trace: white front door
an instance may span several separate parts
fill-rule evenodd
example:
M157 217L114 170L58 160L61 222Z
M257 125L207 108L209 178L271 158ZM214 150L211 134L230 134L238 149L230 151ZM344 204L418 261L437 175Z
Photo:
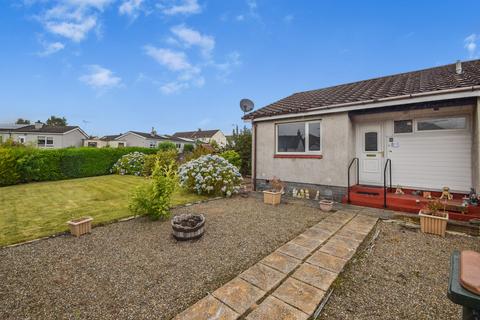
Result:
M383 178L384 149L383 125L378 123L359 123L357 126L357 155L359 159L359 180L360 184L373 185L382 185L383 183L382 176Z

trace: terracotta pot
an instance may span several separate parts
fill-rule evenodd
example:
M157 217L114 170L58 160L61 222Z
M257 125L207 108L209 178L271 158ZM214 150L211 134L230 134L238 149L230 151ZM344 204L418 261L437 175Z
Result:
M330 200L321 200L319 201L320 207L320 209L325 212L328 212L332 210L334 202Z
M78 237L82 235L87 233L91 233L91 223L93 219L94 218L88 217L85 217L73 220L67 222L70 228L70 233L75 236Z
M278 205L279 203L280 205L282 192L268 191L263 191L264 197L264 203L274 205Z
M424 214L421 209L419 212L420 220L421 232L438 235L444 237L448 220L448 212L445 217L436 216L432 215Z

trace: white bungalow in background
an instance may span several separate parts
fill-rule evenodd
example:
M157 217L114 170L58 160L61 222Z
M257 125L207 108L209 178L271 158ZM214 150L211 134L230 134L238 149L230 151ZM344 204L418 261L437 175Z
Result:
M227 139L223 132L219 129L211 130L206 130L198 129L197 131L179 132L173 133L173 137L189 139L200 142L205 143L209 143L215 141L219 146L224 147L227 143Z
M18 143L29 145L40 148L55 148L78 147L83 146L84 141L88 139L88 135L78 126L49 126L37 121L34 125L0 125L0 143L4 142L10 139Z
M152 131L148 133L136 131L129 131L123 134L106 136L96 139L90 139L85 142L85 146L96 147L136 147L157 148L160 143L165 142L170 142L175 144L179 152L183 152L184 146L188 144L194 145L195 141L191 139L181 138L168 135L159 135L152 127Z

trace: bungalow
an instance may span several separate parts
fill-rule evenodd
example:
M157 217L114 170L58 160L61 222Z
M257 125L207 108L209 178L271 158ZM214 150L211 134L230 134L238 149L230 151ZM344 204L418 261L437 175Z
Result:
M140 132L136 131L129 131L115 138L116 141L124 141L126 146L131 146L153 148L157 148L160 143L165 142L171 142L175 144L179 152L183 152L184 146L188 144L194 145L195 141L190 139L176 137L168 135L159 135L152 127L152 131L149 133Z
M37 121L34 125L0 125L0 143L10 139L19 143L31 145L40 148L55 148L78 147L82 146L84 140L88 139L88 135L78 126L49 126Z
M288 193L294 188L312 188L339 201L350 195L352 185L369 186L357 193L366 196L382 194L387 186L401 186L409 192L428 191L438 191L447 186L453 192L468 193L471 187L480 191L479 148L480 60L473 60L330 87L322 89L296 93L248 114L243 118L252 122L253 132L253 167L252 172L255 188L265 188L268 181L275 176L286 182Z
M219 146L224 147L227 143L227 139L223 132L219 129L211 130L204 130L198 129L197 131L179 132L174 133L173 136L178 138L182 138L191 139L203 143L209 143L214 140Z
M103 148L104 147L121 148L126 146L126 141L122 140L117 140L117 138L122 134L117 134L119 135L109 135L103 136L99 138L92 138L84 141L84 146L87 147Z

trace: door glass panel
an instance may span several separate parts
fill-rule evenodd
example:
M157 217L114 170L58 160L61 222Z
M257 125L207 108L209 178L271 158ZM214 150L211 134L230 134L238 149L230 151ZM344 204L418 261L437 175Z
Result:
M278 125L278 152L305 152L305 122L299 122L297 123L287 123Z
M370 152L374 151L378 151L378 133L376 132L366 132L365 135L365 151Z

